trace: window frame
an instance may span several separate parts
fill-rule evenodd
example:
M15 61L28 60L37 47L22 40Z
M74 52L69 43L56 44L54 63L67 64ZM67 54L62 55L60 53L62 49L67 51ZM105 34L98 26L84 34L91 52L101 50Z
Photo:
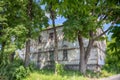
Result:
M41 43L42 42L41 38L42 38L41 34L38 38L38 43Z
M54 39L54 32L50 32L49 35L49 39L52 40Z
M53 50L51 51L50 49L49 54L49 59L50 61L54 61L54 51Z
M67 61L68 59L68 51L69 50L65 49L63 51L63 61Z

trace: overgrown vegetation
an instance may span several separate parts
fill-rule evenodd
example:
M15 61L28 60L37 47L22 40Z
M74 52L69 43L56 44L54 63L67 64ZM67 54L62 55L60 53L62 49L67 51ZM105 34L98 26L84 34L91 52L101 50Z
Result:
M54 74L54 70L50 70L49 68L49 70L46 69L42 70L34 70L34 71L30 73L31 74L22 80L86 80L100 78L107 77L115 74L112 72L111 73L106 70L105 69L100 72L96 72L90 71L88 70L86 74L87 75L82 75L79 71L67 70L62 70L64 71L60 74L56 75Z
M69 70L65 70L63 69L63 65L59 64L56 64L56 66L58 74L56 75L54 74L54 70L52 69L44 69L40 70L40 69L33 68L33 65L28 66L30 67L25 68L23 65L23 61L21 60L15 60L11 63L2 65L1 67L0 65L0 76L4 77L9 80L86 80L94 78L99 78L111 76L117 73L117 70L115 66L109 66L105 65L105 66L101 71L101 72L87 71L86 75L83 75L78 71Z
M57 63L55 64L56 68L55 66L57 73L58 74L62 74L64 71L64 65Z
M25 68L23 65L23 61L21 60L14 60L14 62L8 64L4 64L0 66L0 76L3 77L4 77L8 80L20 80L25 77L29 75L29 74L32 69L30 66Z
M80 51L80 56L81 58L79 66L81 66L81 72L86 74L85 76L92 78L95 77L99 78L100 77L106 77L115 74L120 73L120 42L120 27L116 26L120 24L120 5L119 7L120 1L118 0L94 0L90 1L84 0L70 0L41 0L39 1L43 1L43 5L39 4L38 0L13 0L15 1L9 0L0 0L0 76L7 78L5 79L14 80L21 80L27 76L31 78L27 78L24 80L35 80L39 79L46 80L84 80L88 79L84 77L80 72L74 71L64 71L62 65L58 64L55 66L58 73L57 77L54 74L54 70L35 70L31 73L31 67L27 67L29 65L30 49L30 39L36 38L39 34L42 29L48 26L48 19L44 13L48 12L42 9L41 8L42 5L49 6L49 10L51 15L50 18L52 19L53 23L53 27L55 27L55 20L57 16L62 16L67 19L63 24L64 26L64 31L66 38L67 38L71 41L77 40L75 39L78 38ZM95 40L99 38L104 34L109 31L110 29L113 34L112 36L113 42L108 45L108 49L107 53L106 64L101 72L97 72L97 73L89 71L86 73L87 63L90 52L93 44ZM27 46L26 47L26 51L25 60L24 62L26 67L25 67L23 66L23 62L19 60L13 60L11 61L9 57L18 49L23 48L23 47L27 41L29 41ZM103 24L105 24L106 23L111 23L111 25L108 29L98 36L94 34L97 30L97 28L103 28ZM87 47L86 48L88 49L83 49L85 48L83 42L82 37L88 38L89 39L89 43ZM55 42L55 54L57 54L57 34L55 28L54 31L56 33ZM11 58L15 58L13 54ZM56 57L56 62L58 56L54 56Z
M120 59L119 61L120 57L120 44L119 46L120 42L120 37L117 37L120 35L118 35L120 31L119 27L116 27L116 29L115 27L113 31L115 31L112 35L111 41L108 41L107 44L108 45L106 57L106 63L104 67L104 69L108 71L108 72L112 72L112 73L116 74L120 73Z
M61 74L55 75L53 70L37 70L33 71L29 76L26 76L28 77L22 80L87 80L87 78L85 78L85 77L81 75L79 71L63 71Z

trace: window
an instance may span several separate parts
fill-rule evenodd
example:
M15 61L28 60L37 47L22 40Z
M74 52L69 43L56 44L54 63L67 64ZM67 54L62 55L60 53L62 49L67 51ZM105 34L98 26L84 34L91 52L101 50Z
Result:
M50 61L54 61L54 51L49 51L49 57Z
M68 53L67 48L68 46L64 44L63 47L64 48L63 51L63 59L64 61L68 60Z
M67 48L68 46L67 45L63 45L63 48Z
M41 43L42 42L41 38L41 34L38 38L38 43Z
M49 39L53 40L53 32L51 33L49 33Z
M39 63L42 58L42 54L41 56L42 50L43 49L38 49L37 55L38 53L37 58L38 58L37 60Z
M63 60L66 61L68 60L68 54L67 49L64 49L63 52Z

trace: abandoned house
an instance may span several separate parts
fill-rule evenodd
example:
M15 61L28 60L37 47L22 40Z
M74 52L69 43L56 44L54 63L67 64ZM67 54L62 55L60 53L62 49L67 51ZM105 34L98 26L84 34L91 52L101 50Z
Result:
M39 66L39 68L43 68L44 67L52 64L52 61L54 61L54 32L53 28L49 28L47 29L42 31L39 36L38 39L34 40L31 40L31 47L30 51L31 49L31 54L30 58L35 64ZM77 41L72 42L66 41L64 38L64 33L62 31L63 27L62 26L58 26L57 28L56 26L58 41L58 59L59 63L63 64L68 67L66 68L78 69L79 67L79 60L80 56L78 55L80 55L79 46L77 39L75 40ZM102 41L96 41L94 42L92 50L91 50L89 59L87 63L87 68L90 69L95 69L96 67L96 66L100 65L104 65L105 52L106 46L106 41L104 40ZM83 38L84 40L84 47L86 48L88 44L88 39ZM103 31L100 29L99 28L97 33L99 34ZM22 50L23 54L25 53L25 49Z

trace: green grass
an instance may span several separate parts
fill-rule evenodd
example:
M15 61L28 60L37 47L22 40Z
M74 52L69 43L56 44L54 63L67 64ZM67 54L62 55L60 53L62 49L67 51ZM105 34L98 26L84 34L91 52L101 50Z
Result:
M39 70L33 69L33 71L29 74L31 75L25 76L27 77L22 80L94 80L95 78L95 80L99 78L108 77L116 74L115 71L112 70L112 72L108 70L112 67L109 68L103 68L101 72L87 71L86 75L83 76L79 71L67 70L65 70L57 75L54 74L54 70L50 70L46 69L41 70L37 69Z
M87 77L82 76L79 72L75 71L64 71L63 74L59 75L61 74L57 75L56 76L52 70L37 70L32 72L31 72L29 76L28 76L24 79L22 80L88 80Z

